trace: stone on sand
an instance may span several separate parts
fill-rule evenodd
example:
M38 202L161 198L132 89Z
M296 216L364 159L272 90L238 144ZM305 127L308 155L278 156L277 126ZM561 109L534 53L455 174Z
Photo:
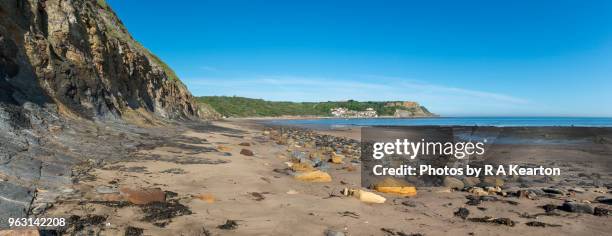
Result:
M206 194L199 194L194 197L205 202L210 203L214 203L216 199L215 198L212 194L210 194L204 193Z
M400 179L392 178L385 178L384 180L376 184L375 183L374 190L384 193L396 194L404 196L416 196L417 192L415 187L410 185L410 184Z
M593 214L594 210L593 206L587 203L582 203L570 201L566 201L568 202L563 203L559 209L564 211L578 213L582 213Z
M219 151L224 152L228 152L232 150L232 148L226 146L220 145L218 145L217 148Z
M240 153L241 154L247 156L254 156L254 155L253 151L252 151L248 149L242 149Z
M443 181L443 185L448 188L453 189L460 190L464 188L464 184L463 181L453 177L445 177Z
M128 201L134 204L141 205L156 202L165 202L166 193L160 189L134 189L126 187L122 187L119 191L122 195L126 197Z
M294 178L302 181L313 182L331 182L332 180L331 176L327 173L322 171L317 170L315 171L310 171L299 173L294 176Z
M342 164L345 157L344 155L338 154L334 152L332 152L331 155L331 157L330 161L335 164Z

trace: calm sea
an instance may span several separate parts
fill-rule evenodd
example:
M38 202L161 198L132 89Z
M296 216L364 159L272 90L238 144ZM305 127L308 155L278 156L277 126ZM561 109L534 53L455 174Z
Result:
M522 126L567 126L594 127L612 127L612 118L569 117L437 117L435 118L393 118L345 119L328 118L322 119L276 120L272 120L268 121L269 124L284 125L310 126L321 127L338 128L352 126L416 126L431 125L454 126L495 126L499 127Z

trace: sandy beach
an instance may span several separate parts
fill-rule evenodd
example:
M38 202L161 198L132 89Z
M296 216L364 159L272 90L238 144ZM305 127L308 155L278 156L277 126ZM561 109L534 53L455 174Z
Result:
M600 209L610 209L610 172L602 172L601 167L572 157L586 155L582 150L555 151L545 147L535 147L518 154L528 157L525 161L548 162L563 162L564 169L573 169L567 177L544 180L504 181L503 192L477 196L469 192L444 186L418 188L416 196L405 196L382 193L375 193L387 199L383 204L365 203L353 197L340 194L344 188L360 189L360 166L357 155L349 154L338 164L330 163L326 171L331 178L331 182L313 182L298 180L293 176L297 174L287 164L295 162L294 151L314 152L315 147L273 137L274 132L257 122L245 120L230 120L201 124L162 127L144 137L153 140L158 139L161 133L166 135L160 143L139 146L128 158L108 160L90 167L74 184L65 186L61 197L40 216L67 217L71 225L60 230L68 233L89 232L105 235L259 235L519 235L606 235L612 228L609 223L609 216L599 216L592 213L578 213L562 210L563 203L569 199ZM344 130L306 131L313 135L324 135L358 137L359 129ZM514 195L518 190L553 188L521 196ZM546 209L546 205L560 208ZM599 154L591 154L595 160Z

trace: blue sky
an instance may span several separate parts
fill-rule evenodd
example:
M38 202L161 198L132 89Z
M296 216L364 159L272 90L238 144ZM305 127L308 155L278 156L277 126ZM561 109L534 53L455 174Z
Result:
M612 116L612 1L544 1L398 1L259 1L255 0L183 1L107 0L135 38L169 64L178 74L194 95L232 95L286 101L373 100L412 100L420 102L434 112L446 116Z

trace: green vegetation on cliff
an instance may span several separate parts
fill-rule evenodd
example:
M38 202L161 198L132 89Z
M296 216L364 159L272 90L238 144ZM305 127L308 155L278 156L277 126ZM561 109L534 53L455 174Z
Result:
M420 106L412 107L408 107L393 105L389 105L390 102L372 102L374 101L361 102L352 100L344 101L312 102L292 102L268 101L261 99L256 99L232 96L204 96L195 98L200 103L208 104L218 112L224 116L229 117L261 117L290 116L332 116L330 109L340 107L355 111L364 111L368 108L372 108L381 116L394 116L396 109L410 111L418 113L423 111L425 116L431 115L424 107Z

